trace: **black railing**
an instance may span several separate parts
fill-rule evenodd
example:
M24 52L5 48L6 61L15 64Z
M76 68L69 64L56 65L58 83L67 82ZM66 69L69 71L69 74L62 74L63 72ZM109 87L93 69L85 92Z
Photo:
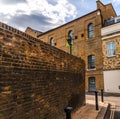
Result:
M104 26L106 26L111 25L115 23L115 20L113 19L105 21L104 22Z

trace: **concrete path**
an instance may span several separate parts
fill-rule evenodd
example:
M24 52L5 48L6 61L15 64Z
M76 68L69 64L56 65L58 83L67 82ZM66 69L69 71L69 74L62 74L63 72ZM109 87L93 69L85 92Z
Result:
M120 105L120 92L119 94L115 93L104 93L104 102L106 103L110 103L116 105ZM94 93L86 93L86 100L95 100L95 98ZM101 101L101 97L99 92L98 95L99 103Z
M120 119L120 93L104 93L104 103L109 103L110 105L110 109L108 111L109 114L108 115L105 119ZM94 93L91 94L89 93L86 94L86 99L90 100L94 100ZM100 93L99 92L99 98L98 96L100 102L101 98Z
M104 102L101 102L101 97L99 92L98 94L99 106L99 110L97 111L95 107L95 97L94 93L87 93L86 96L86 105L77 110L76 112L72 113L72 118L70 119L103 119L105 114L107 110L108 103L109 103L113 106L118 106L119 108L120 104L120 94L112 94L104 93ZM114 110L114 114L113 119L120 119L120 115L119 117L120 112L120 108L116 110L116 113Z
M95 101L93 100L88 100L87 98L86 103L87 104L76 111L76 112L72 114L72 119L103 119L104 115L105 115L108 104L106 103L99 102L99 110L96 110L95 103Z

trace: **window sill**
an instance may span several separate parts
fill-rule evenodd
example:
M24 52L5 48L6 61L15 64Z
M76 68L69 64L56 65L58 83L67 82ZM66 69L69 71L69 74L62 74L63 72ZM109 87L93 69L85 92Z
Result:
M117 55L113 55L111 56L107 56L108 58L115 57Z
M89 37L86 39L91 39L96 38L94 36L93 37Z
M95 40L95 37L91 37L93 38L86 38L86 41L91 41Z
M87 69L87 71L93 71L97 69L95 68L91 69Z

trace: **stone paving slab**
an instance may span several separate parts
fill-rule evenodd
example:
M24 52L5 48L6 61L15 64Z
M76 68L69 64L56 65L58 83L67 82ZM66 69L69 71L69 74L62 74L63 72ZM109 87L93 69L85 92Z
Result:
M86 105L82 107L72 115L72 119L95 119L97 116L99 111L95 111L95 109L93 105L87 105L89 104Z
M87 105L83 106L75 112L72 114L72 119L103 119L106 112L106 111L108 104L109 103L105 103L99 102L99 110L96 110L95 106L95 102L92 100L86 100L86 104Z

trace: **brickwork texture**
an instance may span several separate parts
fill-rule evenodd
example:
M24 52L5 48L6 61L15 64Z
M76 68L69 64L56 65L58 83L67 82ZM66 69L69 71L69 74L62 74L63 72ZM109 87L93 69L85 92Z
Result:
M81 106L85 104L85 64L83 60L62 51L28 35L27 34L0 22L0 119L65 119L65 115L64 108L67 106L72 106L74 110Z
M63 25L59 27L46 32L40 35L39 36L38 38L43 41L50 44L50 39L53 38L56 44L55 47L56 47L69 53L70 51L70 47L66 44L68 44L67 40L69 31L73 31L73 39L72 50L72 54L75 56L80 57L85 60L86 68L85 78L86 82L85 87L86 87L86 91L90 91L90 86L89 79L90 77L94 77L95 79L96 90L100 90L104 88L103 73L103 59L102 48L101 33L101 29L103 24L105 20L107 20L112 16L116 16L115 12L111 4L109 4L105 5L100 2L102 1L96 1L97 3L97 8L96 10L81 17ZM92 70L88 68L88 56L90 55L94 55L95 57L95 66L94 71L92 68ZM93 31L94 36L93 38L89 38L88 35L88 25L92 23L94 26L94 33Z

